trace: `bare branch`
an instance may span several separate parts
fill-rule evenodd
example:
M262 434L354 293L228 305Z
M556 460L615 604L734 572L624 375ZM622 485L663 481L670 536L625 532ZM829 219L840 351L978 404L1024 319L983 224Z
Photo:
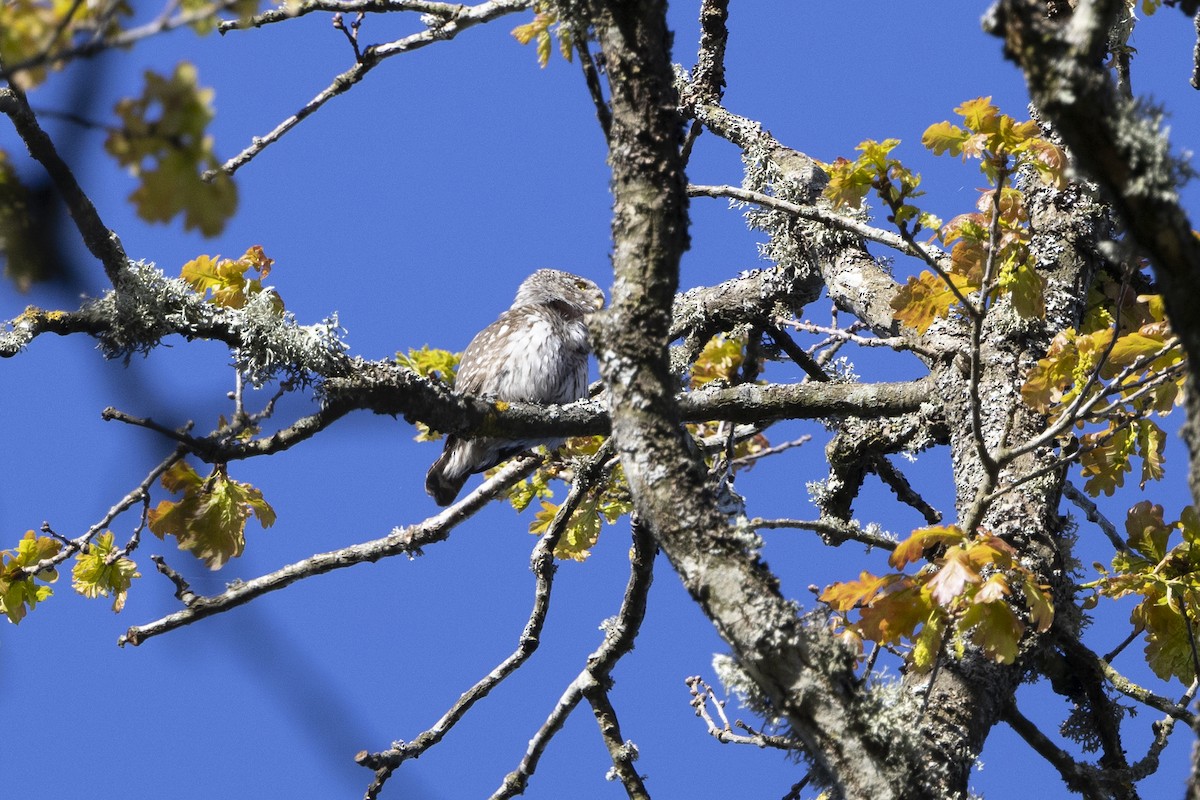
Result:
M178 448L162 462L150 471L140 483L123 498L110 508L106 514L81 535L73 539L62 536L49 530L49 524L43 524L43 530L60 539L65 545L59 553L49 558L43 559L37 563L14 571L14 576L18 578L22 575L35 575L41 571L55 567L79 551L84 550L95 536L108 528L117 517L139 502L147 502L149 495L149 489L158 478L185 455L185 450ZM123 555L128 555L132 547L126 547Z
M334 78L328 87L265 135L253 139L250 145L228 160L218 170L211 170L202 177L211 181L220 171L230 176L330 100L344 93L364 78L369 71L389 57L416 50L437 42L451 40L463 31L496 18L529 8L533 0L490 0L475 6L457 8L454 13L440 17L438 23L420 32L386 44L370 46L364 50L354 66ZM452 4L437 4L446 8Z
M117 641L120 646L127 644L137 646L151 638L244 604L264 594L281 589L302 579L367 562L374 562L400 554L418 556L423 547L446 539L454 527L474 514L494 498L534 471L541 462L541 456L525 456L511 462L489 480L452 506L422 522L394 531L386 537L313 556L270 573L229 588L221 595L198 597L186 608L148 624L130 627Z
M513 653L462 695L433 726L420 734L412 742L397 742L388 750L377 753L362 751L355 756L356 763L374 770L375 776L366 793L366 800L373 800L396 769L407 760L417 758L439 742L465 715L475 703L482 699L530 658L539 646L541 633L548 613L555 569L554 552L575 510L588 492L599 480L603 480L613 449L607 441L597 452L580 467L567 496L531 554L530 567L535 576L535 594L533 607Z
M618 661L631 650L644 616L657 546L649 531L635 518L631 522L634 543L630 552L631 572L620 610L614 619L606 622L604 641L587 659L587 665L569 685L546 721L531 740L526 754L516 769L505 777L501 785L491 796L490 800L502 800L522 794L535 770L546 747L570 714L583 698L596 696L596 692L606 692L611 682L610 676ZM626 763L622 766L614 757L614 768L632 772L632 766ZM632 759L627 755L620 755L621 763Z
M638 749L633 742L623 740L615 710L606 690L596 683L585 695L590 704L613 763L612 774L620 780L630 800L649 800L650 796L642 779L632 764L638 758Z
M1005 708L1002 719L1040 755L1057 769L1068 789L1079 792L1088 798L1099 799L1113 796L1112 789L1104 786L1104 776L1093 766L1075 761L1067 752L1053 743L1038 727L1019 712L1014 703L1009 703Z
M791 528L807 530L818 533L826 544L838 546L847 541L856 541L866 545L891 551L895 549L898 543L896 539L878 531L877 526L869 526L865 529L858 524L827 517L815 520L781 519L765 519L757 516L746 524L750 527L757 529L770 529Z
M1121 552L1129 552L1129 547L1111 521L1101 512L1096 504L1069 481L1065 481L1063 485L1063 494L1083 511L1087 520L1096 524L1112 543L1115 549Z
M34 159L42 164L65 203L89 251L100 261L112 286L120 286L127 263L127 257L118 236L105 226L92 202L80 186L70 168L58 153L51 139L40 126L22 91L10 84L9 89L0 89L0 112L8 116Z
M728 743L750 745L762 748L769 747L791 752L802 751L802 746L797 740L782 736L769 735L756 731L739 719L732 726L725 712L726 701L718 700L712 688L699 676L692 676L685 680L692 697L690 704L696 711L696 715L705 721L709 734L723 744ZM719 726L707 709L710 701L722 721ZM746 732L741 734L733 732L735 727Z

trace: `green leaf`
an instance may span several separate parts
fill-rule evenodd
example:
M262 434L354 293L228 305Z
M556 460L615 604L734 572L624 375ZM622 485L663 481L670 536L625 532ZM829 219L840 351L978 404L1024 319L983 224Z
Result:
M118 551L112 532L106 531L76 555L76 562L72 570L73 588L86 597L94 599L99 596L113 596L113 612L120 612L124 606L128 590L134 578L141 577L134 562L122 555L114 557Z
M130 197L142 219L153 222L166 222L183 213L185 229L197 228L206 236L218 235L237 208L237 190L228 174L220 173L210 182L202 181L202 172L220 167L207 128L212 119L213 90L199 88L195 66L181 61L169 78L150 71L145 72L145 87L140 97L122 99L115 108L121 124L110 132L104 148L141 181Z
M58 576L57 570L50 566L30 575L28 570L57 555L61 549L61 542L51 537L39 537L30 529L20 540L15 551L7 550L0 551L0 610L16 625L39 603L52 595L51 588L43 584L56 582Z
M1044 289L1046 280L1027 262L1021 262L1001 269L1000 287L1009 294L1014 310L1021 316L1028 319L1039 319L1045 317Z
M598 512L596 499L591 494L579 504L572 515L554 551L556 558L583 561L590 555L590 550L598 542L601 526L601 518Z
M1016 659L1019 643L1025 628L1011 607L1006 602L976 602L969 605L959 621L958 630L965 634L991 658L999 663L1012 663Z
M1144 489L1147 482L1151 480L1160 480L1163 476L1164 452L1166 441L1166 433L1150 419L1141 419L1136 423L1137 435L1137 448L1139 456L1143 459L1140 488Z
M252 486L229 479L222 465L218 465L208 477L203 479L184 461L174 465L162 478L163 486L172 491L183 491L183 497L177 501L162 500L149 514L150 531L161 539L168 535L176 537L179 549L191 552L211 569L217 570L230 559L241 555L245 545L244 533L246 523L252 514L264 528L270 527L276 520L274 509L262 498L261 491Z

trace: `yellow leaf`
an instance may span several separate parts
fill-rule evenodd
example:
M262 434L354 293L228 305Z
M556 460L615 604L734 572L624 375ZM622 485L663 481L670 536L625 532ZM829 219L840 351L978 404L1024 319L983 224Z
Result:
M270 527L276 520L275 512L255 487L229 479L223 467L217 466L208 478L201 480L189 466L184 469L172 469L161 479L165 488L184 493L179 501L164 500L149 512L148 521L151 532L160 538L170 535L176 538L179 549L190 551L211 569L218 569L231 558L241 555L245 546L244 532L246 523L251 515L255 516L263 528Z
M996 129L999 111L997 107L991 103L991 96L976 98L972 100L966 101L954 109L955 113L960 114L963 118L965 127L972 132L990 132Z
M1024 626L1008 604L1002 602L970 603L958 624L959 631L968 633L970 639L993 659L1000 663L1012 663L1016 658L1020 639L1024 631Z
M955 525L920 528L916 530L906 539L899 543L889 558L889 564L895 568L901 569L923 557L929 548L940 545L952 545L962 543L966 537L960 528Z
M913 328L919 333L924 333L935 320L946 316L958 300L949 286L938 276L925 270L916 277L910 277L891 302L897 320ZM965 280L952 274L951 279L965 286Z
M877 595L895 583L902 576L890 575L879 577L863 570L857 581L840 582L829 585L819 597L820 601L828 604L835 610L846 611L871 603Z
M89 598L113 595L113 612L120 612L124 606L128 590L134 578L140 577L134 562L124 556L112 557L118 552L112 532L105 531L76 556L76 562L72 570L73 586L77 592Z
M970 135L957 126L953 125L946 120L928 127L921 137L922 144L936 155L940 155L947 152L953 155L960 155L963 150L963 145Z

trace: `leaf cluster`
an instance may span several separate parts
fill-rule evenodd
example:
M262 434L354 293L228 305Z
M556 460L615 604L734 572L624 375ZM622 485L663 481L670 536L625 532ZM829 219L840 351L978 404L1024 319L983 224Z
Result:
M42 562L53 558L61 551L62 543L51 537L37 535L30 529L19 542L15 550L0 550L0 609L12 623L19 623L38 603L53 595L49 585L57 581L59 572L53 566L30 572Z
M181 61L169 77L149 70L145 72L145 86L140 97L121 99L114 108L121 125L110 132L105 142L105 149L141 182L130 196L140 217L151 222L167 222L182 213L185 229L198 228L205 236L214 236L220 233L237 208L237 190L230 177L219 170L211 181L204 181L202 174L219 166L207 128L213 117L213 89L199 87L196 66Z
M535 15L533 21L515 27L510 33L520 44L525 45L535 41L539 66L544 68L548 65L553 48L553 40L557 37L559 52L566 61L572 62L574 42L570 27L559 21L559 13L549 2L538 2L534 4Z
M69 46L78 39L114 35L119 29L120 17L133 15L132 7L123 0L115 2L74 2L70 0L6 0L0 7L0 57L5 65L15 65L34 60L51 51L57 46ZM63 65L59 60L50 59L37 66L20 71L13 78L14 84L23 89L30 89L42 83L50 70L60 69Z
M819 598L842 616L842 625L851 636L892 647L906 640L912 643L911 663L916 670L928 671L949 639L961 657L969 641L997 662L1012 663L1018 655L1020 641L1030 623L1040 632L1047 630L1053 619L1053 607L1046 587L1040 584L1032 572L1018 561L1016 549L998 537L984 532L971 538L956 525L920 528L898 545L888 561L898 571L924 557L930 563L913 575L897 572L877 576L863 570L858 580L831 584ZM847 614L857 610L859 619L852 621ZM1012 599L1022 598L1023 612Z
M588 487L583 497L573 509L554 552L556 558L584 561L600 537L601 519L611 525L632 511L632 504L622 468L619 464L602 474L597 482ZM509 489L508 499L516 511L522 512L538 499L540 506L529 526L529 533L543 535L548 531L562 504L552 502L554 491L551 482L555 480L570 482L575 478L576 465L595 457L606 437L598 436L571 437L559 451L532 475Z
M268 292L276 312L284 311L284 303L273 288L263 286L262 282L270 273L275 260L266 256L261 246L254 245L237 259L223 259L219 256L201 255L183 265L180 276L194 290L204 296L210 303L229 308L243 308L254 295ZM248 276L253 272L257 277Z
M151 532L161 539L170 536L175 537L179 549L188 551L203 561L209 569L217 570L230 559L241 555L245 545L245 526L252 513L264 529L270 527L276 519L275 511L265 500L260 490L250 485L229 479L224 465L217 464L208 477L202 477L185 461L179 461L162 475L161 484L170 492L183 494L179 500L162 500L155 509L150 509L148 519Z
M112 608L115 613L123 609L128 591L134 578L141 577L135 563L124 555L122 550L116 546L113 533L105 531L78 553L72 570L73 588L79 593L91 599L101 596L113 596Z
M1096 564L1103 577L1087 585L1101 595L1113 599L1135 594L1141 598L1130 614L1130 620L1136 629L1144 631L1146 660L1157 676L1165 681L1173 676L1185 684L1190 683L1200 671L1197 661L1196 639L1200 614L1200 517L1193 506L1185 507L1176 522L1164 522L1163 507L1143 500L1130 509L1125 522L1127 550L1119 551L1112 560L1112 573ZM1168 546L1176 529L1183 535L1180 543ZM1094 606L1097 598L1093 596L1086 605Z
M869 192L874 191L890 210L889 218L909 243L916 246L915 237L925 227L937 231L933 238L950 253L948 269L929 257L932 268L908 279L891 303L897 319L921 333L956 308L977 316L1000 297L1008 297L1016 313L1026 318L1044 316L1044 279L1037 273L1030 254L1028 216L1022 192L1009 185L1009 178L1026 167L1048 182L1061 186L1064 182L1065 156L1059 148L1042 137L1035 121L1018 122L1003 113L986 98L976 98L955 108L964 123L961 127L946 121L929 126L921 141L934 155L949 154L977 160L989 185L983 189L975 211L957 216L943 226L941 220L910 202L923 194L919 189L921 178L890 155L900 140L866 141L859 145L860 157L853 162L840 157L829 169L831 178L825 194L835 205L859 206ZM981 308L969 303L971 296L980 296Z
M1093 289L1092 308L1079 329L1069 328L1056 335L1043 358L1032 368L1021 392L1026 403L1056 422L1065 418L1081 430L1088 424L1101 426L1065 443L1078 451L1086 481L1084 488L1091 496L1110 495L1124 484L1124 475L1132 470L1131 457L1141 458L1140 486L1162 477L1166 434L1150 416L1167 414L1182 401L1185 355L1168 324L1160 295L1135 295L1107 278Z

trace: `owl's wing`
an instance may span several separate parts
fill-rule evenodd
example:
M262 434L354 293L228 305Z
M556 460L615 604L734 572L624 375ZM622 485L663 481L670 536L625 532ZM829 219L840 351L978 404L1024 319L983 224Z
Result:
M489 395L505 400L533 402L561 402L565 361L586 360L586 330L582 319L564 320L550 304L535 304L509 309L471 341L462 357L455 386L459 393Z

